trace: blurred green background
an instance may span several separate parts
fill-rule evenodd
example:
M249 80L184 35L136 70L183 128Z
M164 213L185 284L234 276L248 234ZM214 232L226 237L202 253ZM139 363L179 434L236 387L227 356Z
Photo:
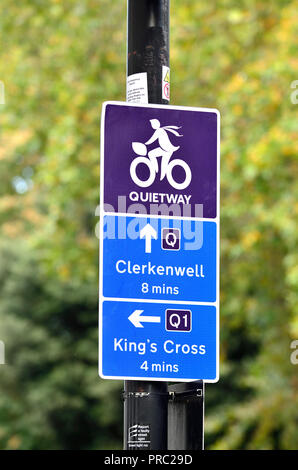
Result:
M126 24L126 0L0 0L1 47L0 78L5 87L5 104L0 104L0 222L0 338L6 345L6 365L0 366L0 449L109 449L122 447L122 421L121 382L100 380L97 375L98 242L95 233L98 216L96 209L99 202L99 137L100 105L105 100L125 100ZM219 383L206 387L206 447L210 449L298 449L298 366L291 363L291 342L298 338L298 261L297 248L298 184L298 141L297 108L298 91L290 87L298 77L298 0L223 0L217 1L171 0L171 103L175 105L217 107L222 117L221 198L221 378Z

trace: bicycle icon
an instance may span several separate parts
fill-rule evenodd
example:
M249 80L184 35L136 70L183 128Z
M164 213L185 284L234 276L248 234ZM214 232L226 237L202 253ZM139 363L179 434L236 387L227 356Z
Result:
M180 128L176 126L167 126L161 127L160 123L158 119L150 120L151 126L155 131L153 135L145 144L138 142L133 142L132 147L135 153L139 156L134 159L130 166L130 175L135 184L141 187L150 187L154 182L159 170L157 157L161 157L161 170L160 179L161 181L166 177L170 185L177 190L182 190L189 186L192 178L192 174L190 168L186 162L180 159L176 159L170 160L174 152L178 150L180 146L175 147L171 142L169 138L168 131L178 137L182 137L178 131ZM184 170L185 177L183 182L178 182L174 180L173 173L174 168L177 168L180 167ZM141 179L137 174L137 168L141 165L145 165L149 170L149 175L147 179ZM156 141L158 141L159 147L152 150L147 153L147 146Z

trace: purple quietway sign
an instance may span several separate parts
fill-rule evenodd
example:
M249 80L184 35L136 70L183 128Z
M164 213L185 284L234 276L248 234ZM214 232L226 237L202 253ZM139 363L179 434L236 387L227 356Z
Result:
M169 106L139 105L116 102L108 102L103 105L102 129L104 156L101 175L104 173L103 194L105 212L127 213L132 212L151 214L167 215L213 219L217 217L218 186L217 182L218 174L219 112L214 109L188 108ZM173 204L177 213L169 213Z

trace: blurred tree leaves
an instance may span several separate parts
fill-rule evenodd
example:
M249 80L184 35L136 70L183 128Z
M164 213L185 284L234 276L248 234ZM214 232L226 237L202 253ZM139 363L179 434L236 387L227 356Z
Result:
M0 7L2 47L0 78L5 84L6 104L0 106L0 164L1 174L0 203L1 239L12 239L1 247L0 338L7 343L7 366L0 369L0 444L2 448L92 448L120 446L121 420L120 383L97 379L97 249L95 209L99 202L99 118L101 101L125 98L126 4L125 0L23 0L21 4L8 0L2 0ZM219 449L252 448L297 448L298 390L297 368L290 363L290 342L298 338L297 163L298 140L297 107L290 100L292 82L298 78L297 40L298 32L297 2L290 0L271 2L263 0L226 0L210 2L187 0L171 0L171 52L172 104L217 107L222 114L221 180L221 381L207 388L206 447Z
M97 373L97 294L92 285L81 285L79 290L74 286L45 277L40 270L33 254L26 254L26 248L22 244L17 251L9 242L1 245L1 261L0 274L1 296L0 305L1 335L5 342L7 364L1 367L0 396L0 447L8 449L12 448L29 449L64 449L111 448L119 446L121 434L121 417L122 413L118 382L104 382L99 380Z

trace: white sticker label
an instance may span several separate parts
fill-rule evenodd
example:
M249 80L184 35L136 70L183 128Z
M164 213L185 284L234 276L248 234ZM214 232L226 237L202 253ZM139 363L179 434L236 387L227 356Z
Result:
M150 434L150 425L143 425L137 424L130 427L129 426L128 435L128 445L129 449L133 449L134 450L139 449L144 450L149 450L150 448L151 443Z
M147 72L130 75L127 79L127 102L140 103L144 104L148 104L148 92L147 73Z
M170 68L166 66L162 66L162 99L169 101L170 99Z

